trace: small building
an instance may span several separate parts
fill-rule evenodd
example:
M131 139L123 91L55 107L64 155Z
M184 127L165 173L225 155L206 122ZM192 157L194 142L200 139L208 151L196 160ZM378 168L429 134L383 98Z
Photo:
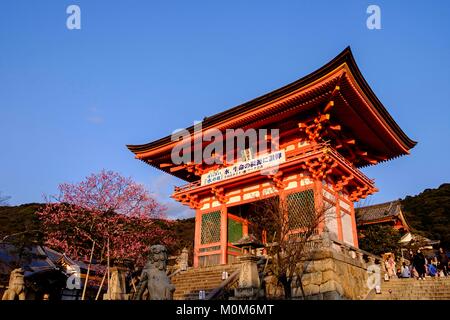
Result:
M410 228L408 224L402 211L401 202L398 200L384 203L362 207L355 209L357 225L360 229L370 225L374 225L378 224L391 226L402 233L406 233L410 231Z
M21 268L25 271L24 275L26 290L26 300L41 300L45 299L54 300L80 300L82 291L86 277L87 265L80 261L75 261L71 259L64 254L45 246L35 245L28 247L19 248L14 245L3 242L0 246L0 298L8 286L11 271L17 268ZM97 293L101 279L98 275L104 272L104 267L97 265L91 265L89 280L90 284L86 289L86 296L93 300ZM75 281L67 280L71 277L79 277L79 285L77 286ZM69 281L74 286L68 286Z

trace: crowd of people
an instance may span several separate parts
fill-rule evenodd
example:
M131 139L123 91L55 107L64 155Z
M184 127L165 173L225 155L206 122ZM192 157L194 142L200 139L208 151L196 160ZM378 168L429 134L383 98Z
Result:
M400 268L396 268L396 263L393 254L390 254L385 261L388 278L400 277L398 278L414 278L422 281L426 276L433 277L446 277L449 273L449 257L443 248L440 248L438 253L431 257L426 258L419 248L415 253L411 249L409 252L409 262L405 261L401 262Z

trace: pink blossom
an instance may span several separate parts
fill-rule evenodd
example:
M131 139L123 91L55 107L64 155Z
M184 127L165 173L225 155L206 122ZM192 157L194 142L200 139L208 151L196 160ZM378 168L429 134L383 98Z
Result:
M64 183L59 186L59 195L54 197L38 214L44 226L47 235L46 244L56 250L62 251L72 258L78 260L87 260L90 255L92 241L97 242L93 257L98 261L105 263L107 255L106 242L110 240L110 259L118 264L128 260L140 265L144 263L146 253L150 244L159 243L170 245L173 241L169 235L167 230L163 230L160 225L169 223L164 219L165 207L159 204L148 192L143 185L135 183L131 178L126 178L115 172L103 170L99 173L88 176L84 181L74 184ZM156 224L156 219L161 222Z

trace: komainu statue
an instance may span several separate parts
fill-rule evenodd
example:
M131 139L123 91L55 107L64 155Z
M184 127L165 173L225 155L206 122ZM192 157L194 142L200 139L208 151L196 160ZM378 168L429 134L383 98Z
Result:
M18 299L21 300L25 300L26 295L25 291L24 270L22 268L18 268L13 270L10 275L9 284L8 288L4 293L2 299L3 300L14 300Z
M171 282L167 275L167 260L168 260L166 248L162 245L152 245L150 249L149 259L144 268L141 275L136 294L134 295L133 299L138 300L144 300L144 293L147 288L148 291L147 300L172 300L175 287Z

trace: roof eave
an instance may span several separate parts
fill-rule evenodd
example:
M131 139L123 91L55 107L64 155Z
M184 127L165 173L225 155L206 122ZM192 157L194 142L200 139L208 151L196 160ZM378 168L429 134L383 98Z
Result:
M340 54L323 66L315 71L285 86L242 104L214 115L210 117L206 117L203 122L203 128L207 128L216 124L225 119L230 118L245 111L247 112L262 104L283 96L288 94L316 80L337 68L344 63L346 63L353 76L367 97L386 121L395 134L399 142L404 146L405 152L400 153L398 156L409 154L409 149L413 148L417 143L408 137L394 120L372 90L363 76L357 65L352 53L350 47L346 47ZM136 145L127 145L127 148L136 155L136 158L141 159L143 155L169 145L173 142L170 135L162 138L146 144ZM194 129L194 125L185 129L193 135ZM390 157L386 161L397 157Z

